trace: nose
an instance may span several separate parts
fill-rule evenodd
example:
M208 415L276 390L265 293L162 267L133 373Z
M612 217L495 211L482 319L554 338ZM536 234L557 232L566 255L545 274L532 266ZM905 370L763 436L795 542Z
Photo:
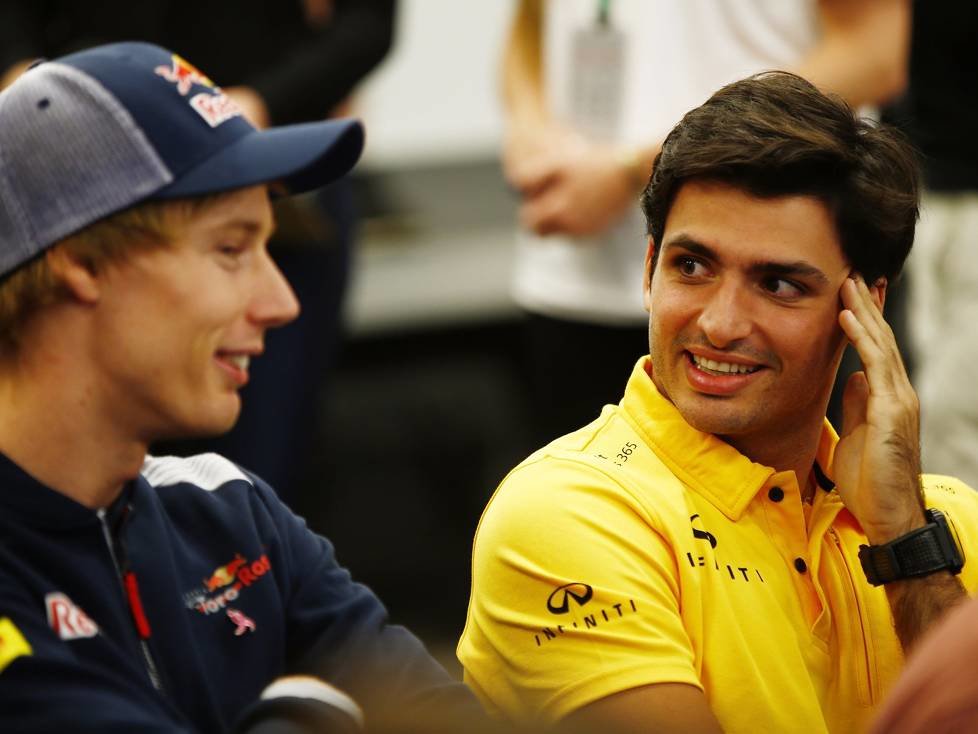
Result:
M265 328L275 328L288 323L296 318L300 311L300 306L293 290L282 273L268 254L264 253L262 259L262 265L260 277L260 286L257 290L249 311L250 321Z
M720 349L725 348L750 335L753 328L753 320L750 310L749 297L742 285L733 281L719 283L712 291L698 316L697 324L712 346Z

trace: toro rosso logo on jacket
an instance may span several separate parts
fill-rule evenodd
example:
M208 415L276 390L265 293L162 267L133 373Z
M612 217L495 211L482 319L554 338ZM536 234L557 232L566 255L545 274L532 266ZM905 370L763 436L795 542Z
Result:
M213 128L228 120L242 115L241 108L206 76L190 63L178 55L172 53L170 66L162 65L155 67L155 73L175 85L181 96L186 97L195 85L208 88L209 92L201 92L190 98L189 105Z
M48 623L61 640L72 640L95 637L99 632L99 628L93 620L64 594L60 592L51 592L44 597Z
M239 553L229 562L217 568L203 580L203 586L183 595L187 607L206 615L214 614L224 609L228 603L236 600L243 589L255 583L271 570L271 564L266 554L251 562Z
M208 592L212 592L220 588L228 585L235 581L236 575L239 569L247 565L247 560L238 553L233 560L224 566L218 567L209 578L204 580L205 586Z

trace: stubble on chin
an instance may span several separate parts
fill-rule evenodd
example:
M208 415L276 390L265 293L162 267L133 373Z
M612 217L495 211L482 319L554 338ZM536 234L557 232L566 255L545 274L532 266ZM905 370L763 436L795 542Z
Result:
M653 351L651 355L651 363L647 371L658 391L664 398L674 405L684 420L694 429L721 437L739 434L754 427L759 415L763 415L764 405L755 402L749 407L738 408L734 403L739 396L717 396L698 393L687 387L689 394L684 396L682 382L672 385L672 391L666 380L662 379L663 375L675 377L675 381L686 381L680 364L675 365L675 369L670 373L670 365ZM684 355L686 350L677 346L677 354Z

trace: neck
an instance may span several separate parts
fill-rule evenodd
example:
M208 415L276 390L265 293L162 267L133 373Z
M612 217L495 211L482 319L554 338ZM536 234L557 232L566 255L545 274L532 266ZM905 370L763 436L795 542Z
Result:
M820 442L823 424L821 418L811 421L789 433L776 436L752 436L720 437L751 460L772 468L779 472L793 471L804 501L810 501L814 492L815 484L810 478Z
M761 434L720 437L751 460L772 468L779 472L786 471L794 472L803 501L811 502L817 485L812 475L812 469L817 456L830 397L841 360L844 344L840 344L835 352L831 368L825 372L826 378L820 386L813 385L813 399L799 406L788 424L781 430Z
M147 444L127 436L107 418L113 413L101 406L94 381L57 350L24 350L14 359L5 361L0 368L0 451L39 481L85 506L94 509L107 506L120 494L125 483L137 476L146 454Z

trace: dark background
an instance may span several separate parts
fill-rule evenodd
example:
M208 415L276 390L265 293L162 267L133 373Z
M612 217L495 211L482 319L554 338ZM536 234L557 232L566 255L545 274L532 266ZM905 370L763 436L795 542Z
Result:
M469 590L471 541L483 507L503 475L533 449L527 419L520 315L508 300L508 265L514 237L515 201L505 187L497 161L489 160L454 165L355 175L357 202L362 220L348 308L348 325L336 367L320 394L321 431L292 506L335 545L339 560L383 599L394 621L411 627L449 666L464 623ZM389 309L358 308L379 291L377 272L385 272L401 285ZM445 292L465 293L469 283L481 292L478 309L462 296L456 304ZM453 247L453 258L436 255L444 247ZM464 249L477 247L482 251L466 259Z

